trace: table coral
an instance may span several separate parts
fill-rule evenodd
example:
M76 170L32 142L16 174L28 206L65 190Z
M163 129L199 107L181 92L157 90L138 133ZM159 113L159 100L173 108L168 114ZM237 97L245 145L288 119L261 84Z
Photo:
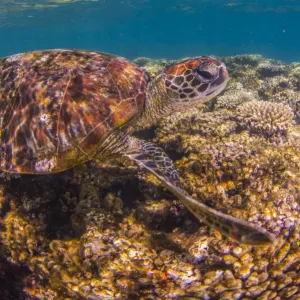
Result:
M156 129L156 140L175 160L184 186L193 197L221 211L261 226L276 236L278 242L271 247L250 247L221 236L218 232L198 222L170 193L166 192L152 175L141 172L134 164L121 159L108 162L89 164L60 174L45 176L23 175L16 178L0 177L0 248L1 286L5 299L25 299L230 299L299 299L300 283L300 151L299 126L292 120L297 113L297 99L300 88L300 78L296 70L297 64L286 66L281 70L268 73L269 86L267 90L262 66L264 62L272 66L272 62L254 54L224 58L231 71L232 81L225 93L206 105L163 119ZM168 62L144 59L136 60L153 74ZM286 136L279 142L269 137L277 134ZM257 133L252 126L258 126L267 136ZM277 88L277 82L288 82ZM282 70L288 79L283 81Z

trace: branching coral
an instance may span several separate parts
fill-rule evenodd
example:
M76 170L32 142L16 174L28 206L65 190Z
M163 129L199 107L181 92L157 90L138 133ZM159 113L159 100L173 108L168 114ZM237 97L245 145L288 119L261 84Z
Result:
M299 124L300 112L300 92L296 92L290 89L287 89L278 93L274 94L271 100L272 102L281 103L282 103L289 106L292 110L294 113L296 117L296 120Z
M236 119L240 125L249 129L253 133L258 133L266 136L267 137L277 134L286 135L287 133L294 123L294 115L291 108L287 106L280 103L274 103L254 100L246 103L238 107L237 110Z
M240 90L230 90L223 95L217 98L216 103L214 107L216 109L224 108L229 109L229 110L234 109L239 105L245 102L246 102L257 99L259 95L257 95L251 91L242 90L242 89Z

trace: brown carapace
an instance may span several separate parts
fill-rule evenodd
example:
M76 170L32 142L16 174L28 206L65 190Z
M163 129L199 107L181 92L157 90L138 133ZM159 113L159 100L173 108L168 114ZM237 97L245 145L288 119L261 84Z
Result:
M60 172L92 159L102 160L117 155L122 155L133 160L143 168L154 174L164 186L176 195L196 217L226 235L248 244L263 245L273 243L273 237L264 230L209 208L188 196L182 187L179 176L173 164L161 148L151 143L139 140L131 136L135 129L145 124L157 122L161 117L208 100L223 90L229 78L227 70L223 63L210 57L198 57L189 59L167 68L159 75L150 81L144 72L135 65L124 58L105 53L74 50L47 50L14 55L0 60L0 169L6 172L40 174Z
M114 129L121 126L134 117L142 110L145 102L145 94L147 83L144 72L123 58L101 53L81 51L54 50L34 52L16 55L2 59L0 63L0 119L1 149L0 168L8 172L31 173L59 172L76 165L79 161L86 160L89 153Z

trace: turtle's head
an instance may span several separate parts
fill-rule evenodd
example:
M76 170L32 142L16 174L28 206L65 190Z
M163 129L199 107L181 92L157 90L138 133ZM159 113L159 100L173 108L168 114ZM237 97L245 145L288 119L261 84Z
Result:
M199 103L209 100L219 94L225 87L229 79L228 71L223 63L211 57L200 56L195 58L188 59L168 67L148 84L145 108L139 121L142 126L155 123L165 116L169 115L174 112L189 108Z
M192 58L185 60L177 64L167 67L163 72L167 94L172 101L173 110L177 111L185 107L190 107L196 104L209 100L221 92L225 87L229 79L228 71L223 63L213 58L204 56L199 56L201 57Z

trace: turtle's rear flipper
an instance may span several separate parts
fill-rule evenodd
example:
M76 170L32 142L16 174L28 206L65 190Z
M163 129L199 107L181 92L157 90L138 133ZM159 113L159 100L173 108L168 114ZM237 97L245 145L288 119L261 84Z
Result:
M154 144L149 142L138 140L134 138L130 138L130 147L124 155L137 162L137 164L143 168L145 168L157 177L168 190L175 194L190 211L200 220L219 231L224 235L246 244L255 245L271 245L275 240L268 232L258 227L256 227L246 222L227 215L217 211L191 198L183 189L180 182L179 176L173 164L162 149Z

